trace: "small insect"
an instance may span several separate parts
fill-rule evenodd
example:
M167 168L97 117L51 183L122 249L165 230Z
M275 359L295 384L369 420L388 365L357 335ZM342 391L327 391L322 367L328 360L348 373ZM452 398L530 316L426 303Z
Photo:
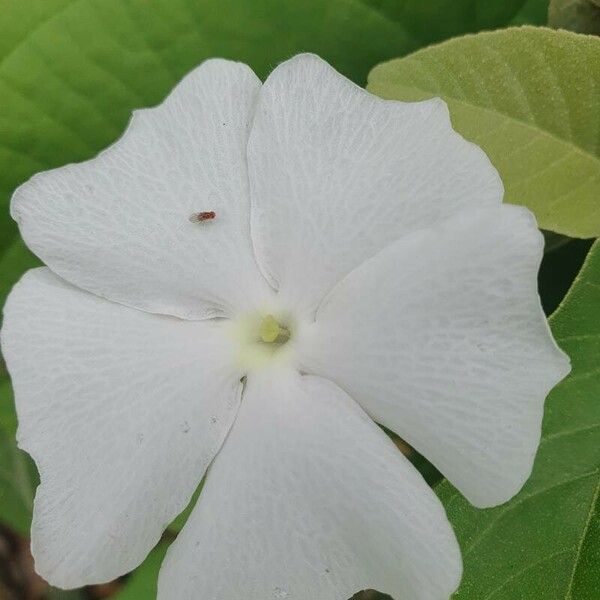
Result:
M189 218L189 221L193 223L198 223L206 221L212 220L216 217L216 213L213 211L208 211L204 212L200 212L192 214Z

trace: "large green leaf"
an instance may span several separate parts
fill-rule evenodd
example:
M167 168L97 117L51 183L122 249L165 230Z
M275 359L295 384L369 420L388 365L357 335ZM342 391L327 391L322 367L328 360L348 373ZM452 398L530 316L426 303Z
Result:
M596 242L572 288L559 308L550 319L551 328L558 342L572 359L572 374L552 392L547 400L542 439L531 477L521 492L509 502L493 509L476 510L446 481L437 488L461 544L465 569L463 582L455 598L467 600L594 600L600 589L600 500L600 370L598 360L600 352L600 242Z
M0 7L2 14L2 34L0 38L0 60L4 59L17 46L34 30L50 18L58 11L69 4L73 0L30 0L26 3L9 0L1 0Z
M549 15L549 25L558 28L562 28L581 33L600 35L600 0L553 0L550 2Z
M542 28L522 27L458 38L376 67L369 76L369 90L386 98L414 100L440 96L448 101L454 127L466 137L483 147L499 171L505 184L507 201L526 205L534 212L541 227L575 237L595 237L600 235L600 104L597 91L600 87L600 38Z

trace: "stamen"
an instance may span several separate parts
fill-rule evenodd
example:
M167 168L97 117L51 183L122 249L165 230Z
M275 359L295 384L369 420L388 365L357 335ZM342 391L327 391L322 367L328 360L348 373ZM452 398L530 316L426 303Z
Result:
M198 223L210 220L212 220L216 217L216 213L213 211L207 211L203 212L193 213L189 218L189 221L193 223Z

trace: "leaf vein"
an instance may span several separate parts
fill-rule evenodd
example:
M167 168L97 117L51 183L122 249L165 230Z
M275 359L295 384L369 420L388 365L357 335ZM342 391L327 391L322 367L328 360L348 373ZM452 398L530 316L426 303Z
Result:
M598 468L579 475L573 478L556 483L549 486L533 492L518 499L514 503L509 503L504 509L498 512L490 522L471 543L471 545L465 550L463 558L466 558L473 550L485 537L488 532L492 529L494 525L508 514L520 506L525 502L560 487L592 476L598 474Z

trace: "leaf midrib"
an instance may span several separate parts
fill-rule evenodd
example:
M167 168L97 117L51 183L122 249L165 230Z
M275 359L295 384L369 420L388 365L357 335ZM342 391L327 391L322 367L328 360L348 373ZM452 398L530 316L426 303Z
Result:
M521 506L524 503L530 500L562 486L588 478L598 474L598 468L578 475L569 479L563 480L552 484L543 488L536 490L512 503L508 503L503 509L499 511L489 523L471 543L469 547L463 552L463 558L466 558L473 550L477 546L485 539L489 531L493 529L505 516Z
M557 551L545 556L544 557L529 564L525 567L505 580L482 599L483 600L490 600L501 590L512 581L514 581L531 569L536 567L559 556L573 552L573 548L568 548Z

